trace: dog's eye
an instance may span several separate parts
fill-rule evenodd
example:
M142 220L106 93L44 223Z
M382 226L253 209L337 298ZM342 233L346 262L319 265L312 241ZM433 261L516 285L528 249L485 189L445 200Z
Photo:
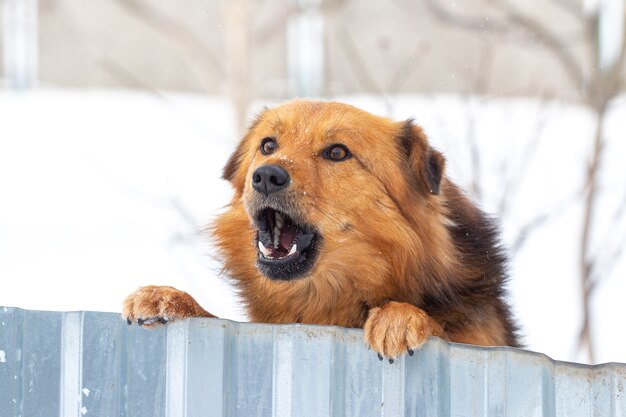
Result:
M336 161L336 162L345 160L351 157L351 153L345 145L339 144L334 144L325 149L323 153L323 157L329 160Z
M264 155L269 155L271 154L276 150L277 146L275 139L271 137L267 137L262 140L260 147L261 153Z

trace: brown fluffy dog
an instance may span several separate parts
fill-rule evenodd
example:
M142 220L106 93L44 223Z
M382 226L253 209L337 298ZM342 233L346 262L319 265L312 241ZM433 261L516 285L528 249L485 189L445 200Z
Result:
M475 207L444 174L444 157L430 146L421 128L409 121L395 122L344 104L330 102L294 101L263 112L255 121L224 168L223 177L231 182L235 191L227 211L218 218L212 230L226 271L243 295L251 321L274 323L305 323L364 328L366 341L378 354L393 358L422 344L430 336L438 336L451 341L482 345L519 345L503 294L505 259L499 247L496 229L480 210ZM188 317L213 317L187 294L170 287L143 287L126 299L123 312L129 323L150 324Z

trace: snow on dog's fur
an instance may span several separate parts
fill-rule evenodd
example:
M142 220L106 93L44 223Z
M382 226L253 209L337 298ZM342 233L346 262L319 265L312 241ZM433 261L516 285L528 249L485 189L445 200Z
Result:
M445 158L430 146L422 129L410 121L395 122L341 103L308 101L295 101L264 111L255 121L224 168L224 177L234 186L234 195L226 212L219 217L211 229L223 261L224 270L240 290L252 322L325 324L364 328L366 341L377 353L392 358L421 345L430 335L453 341L481 345L518 345L514 324L504 299L505 261L493 223L445 176ZM187 294L169 287L144 287L125 299L124 314L130 322L148 324L193 316L211 316Z

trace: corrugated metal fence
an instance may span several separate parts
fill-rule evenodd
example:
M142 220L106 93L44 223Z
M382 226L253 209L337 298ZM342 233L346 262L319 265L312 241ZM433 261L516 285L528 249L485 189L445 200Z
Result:
M296 417L347 416L568 416L626 416L626 364L587 366L553 361L542 355L509 348L482 348L450 344L434 338L411 357L407 355L392 364L381 360L363 344L361 330L319 326L249 324L213 319L193 319L151 330L128 325L117 314L89 312L57 313L0 308L0 417L109 416L147 417L226 416L292 416Z

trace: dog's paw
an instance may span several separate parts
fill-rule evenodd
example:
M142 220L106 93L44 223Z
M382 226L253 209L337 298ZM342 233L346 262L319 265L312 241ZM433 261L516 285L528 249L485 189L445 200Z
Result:
M216 317L206 311L187 293L168 286L147 286L140 288L125 299L123 303L123 315L129 325L135 322L141 326L151 326L157 324L164 324L169 321L187 318L188 317Z
M394 302L389 302L383 306L371 309L364 327L365 340L378 355L381 360L385 357L389 358L391 364L393 360L405 352L412 356L415 348L420 346L431 336L443 336L443 331L437 322L425 313L422 309L406 303Z

